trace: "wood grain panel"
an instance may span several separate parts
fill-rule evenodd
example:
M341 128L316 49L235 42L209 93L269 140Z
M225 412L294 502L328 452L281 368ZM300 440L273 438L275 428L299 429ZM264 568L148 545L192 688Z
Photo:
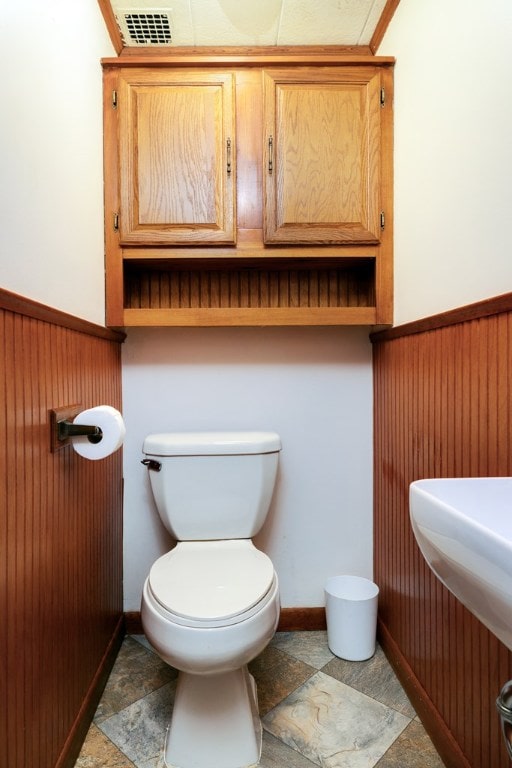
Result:
M380 101L381 73L378 68L355 69L275 70L264 72L266 167L263 178L265 203L264 238L266 243L328 243L345 242L378 243L380 239L380 186L381 124L382 109Z
M512 654L445 589L428 568L417 547L409 521L408 490L410 482L424 477L512 475L512 311L498 313L477 317L442 327L442 322L423 323L423 330L411 326L411 335L401 334L399 329L374 335L375 443L375 578L380 587L380 611L381 633L400 666L406 668L417 700L427 713L432 736L447 766L479 768L509 768L494 703L502 684L512 677ZM422 702L429 701L436 716L431 716Z
M110 0L97 0L102 14L112 43L115 50L118 55L123 51L123 43L120 31L111 5Z
M376 53L382 41L393 16L399 4L400 0L387 0L372 37L369 46L372 53Z
M176 49L171 57L125 50L119 59L103 59L104 89L105 222L107 321L110 326L151 325L388 324L392 315L392 122L393 58L361 55L363 51L320 46L311 48ZM201 291L201 300L174 310L177 285L152 284L163 297L155 307L145 304L149 286L137 286L130 262L150 261L169 269L188 259L203 270L205 260L231 260L234 274L247 259L277 270L282 259L310 259L375 259L371 292L362 278L360 306L354 302L355 291L338 305L351 312L286 313L280 297L284 287L282 271L262 289L260 307L255 304L255 284L240 275L240 291L250 287L252 296L228 305L215 285L211 306L205 306L206 276L198 284L196 274L191 277L192 288ZM267 134L274 134L277 169L269 178L275 181L286 168L286 188L271 189L273 202L265 199L263 178L268 179ZM316 306L306 303L306 292L316 291L314 275L307 284L302 273L292 291L299 293L301 302L291 299L289 309L333 308L324 297ZM264 229L275 214L281 223L275 245L265 242ZM124 274L131 274L130 299L124 304ZM264 107L263 74L267 80L268 126ZM231 138L231 173L227 168L227 140ZM280 94L278 116L275 112L275 84ZM279 310L278 314L252 311L258 309ZM197 181L192 186L182 183L184 177ZM328 287L319 282L319 288L326 296ZM138 305L137 293L144 296L143 306ZM192 162L194 172L185 172ZM296 202L298 188L302 202ZM251 309L251 316L240 310Z
M337 307L375 307L374 279L374 265L360 260L357 266L349 268L337 266L321 269L312 268L252 269L149 269L132 265L125 268L125 308L130 309L250 308Z
M374 55L369 46L340 46L332 45L300 46L204 46L199 47L183 46L165 50L161 48L137 46L124 48L122 57L106 57L101 59L102 67L136 67L149 65L157 68L173 66L188 67L204 67L205 63L222 66L283 65L287 66L334 65L350 66L355 62L372 65L379 64L394 64L394 57Z
M118 80L120 207L120 241L124 243L149 244L234 243L236 215L234 180L236 176L236 144L234 107L235 81L233 73L184 71L122 70Z
M305 326L376 325L376 311L374 307L337 307L315 308L300 307L296 308L251 308L243 309L201 308L170 310L166 309L124 309L124 325L145 327L153 326L186 327L190 326L203 327L214 326L219 327L264 326Z
M0 371L0 430L2 450L0 465L0 694L0 765L10 768L73 766L82 726L80 717L94 699L93 688L120 626L122 602L122 472L120 452L100 462L87 462L68 448L51 454L48 409L80 402L84 408L105 402L120 408L120 344L116 341L80 331L0 308L0 348L3 365Z

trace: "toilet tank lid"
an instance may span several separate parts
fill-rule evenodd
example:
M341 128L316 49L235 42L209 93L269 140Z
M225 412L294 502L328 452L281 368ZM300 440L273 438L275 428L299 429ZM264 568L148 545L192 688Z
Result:
M279 435L273 432L245 431L233 431L229 432L217 432L163 433L150 435L145 438L143 448L145 454L160 456L182 456L256 454L274 453L281 450L281 441Z

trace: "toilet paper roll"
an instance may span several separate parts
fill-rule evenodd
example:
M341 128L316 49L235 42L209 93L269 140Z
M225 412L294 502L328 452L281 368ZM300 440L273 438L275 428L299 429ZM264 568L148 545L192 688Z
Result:
M75 451L84 458L92 460L104 459L121 447L126 433L124 421L120 412L108 405L101 405L80 412L73 420L73 424L80 424L98 426L102 432L102 438L98 443L91 442L87 436L72 437L72 444Z

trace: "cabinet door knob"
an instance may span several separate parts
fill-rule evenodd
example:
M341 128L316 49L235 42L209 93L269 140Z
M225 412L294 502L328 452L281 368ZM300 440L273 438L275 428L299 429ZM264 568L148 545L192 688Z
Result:
M272 174L273 170L273 137L269 135L268 144L268 170L269 174Z

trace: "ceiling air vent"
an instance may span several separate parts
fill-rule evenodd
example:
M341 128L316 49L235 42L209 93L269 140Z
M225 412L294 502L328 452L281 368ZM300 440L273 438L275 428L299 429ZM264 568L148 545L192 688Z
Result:
M128 10L119 10L115 13L125 46L136 45L148 46L155 45L169 45L171 42L171 31L170 16L168 11L160 9L153 9L135 10L132 9Z

